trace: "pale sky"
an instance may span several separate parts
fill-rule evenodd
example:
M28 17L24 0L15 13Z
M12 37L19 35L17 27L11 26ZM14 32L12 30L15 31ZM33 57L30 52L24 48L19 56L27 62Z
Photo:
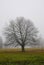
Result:
M39 30L40 35L44 38L44 0L0 0L0 35L2 35L3 30L5 23L7 23L11 20L13 19L14 20L17 18L15 17L20 17L21 16L26 18L32 20L35 25Z

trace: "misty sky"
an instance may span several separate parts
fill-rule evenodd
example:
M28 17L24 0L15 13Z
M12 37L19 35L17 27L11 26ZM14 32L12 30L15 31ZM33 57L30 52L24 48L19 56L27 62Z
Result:
M9 22L9 21L13 19L13 20L17 19L15 18L18 17L22 16L33 21L33 22L38 29L40 33L40 34L44 39L44 0L0 0L0 35L2 35L3 29L5 24Z

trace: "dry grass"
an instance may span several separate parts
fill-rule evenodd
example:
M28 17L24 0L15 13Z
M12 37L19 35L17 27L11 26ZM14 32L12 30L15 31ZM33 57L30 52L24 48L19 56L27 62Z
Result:
M21 48L2 48L4 49L0 49L0 53L3 52L10 52L8 53L13 52L11 53L17 52L21 52ZM40 51L40 53L44 52L44 48L25 48L25 52L32 52L32 53L34 52L37 53L35 52L39 53Z

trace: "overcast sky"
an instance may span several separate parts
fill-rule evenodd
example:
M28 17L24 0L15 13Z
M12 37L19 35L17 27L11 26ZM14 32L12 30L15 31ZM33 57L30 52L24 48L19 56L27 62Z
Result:
M13 20L17 19L15 18L18 17L22 16L28 19L32 20L35 25L39 30L41 36L44 38L44 0L0 0L0 35L2 35L2 33L5 23L7 23L11 20L13 19Z

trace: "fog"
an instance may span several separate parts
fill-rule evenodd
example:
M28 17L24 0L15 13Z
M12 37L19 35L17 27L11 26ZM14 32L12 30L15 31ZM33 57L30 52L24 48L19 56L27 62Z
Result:
M3 38L2 32L3 34L3 29L4 29L6 22L7 24L10 20L14 19L12 20L15 20L17 16L18 17L22 16L33 21L33 22L38 29L41 36L44 38L44 0L0 0L0 34Z

